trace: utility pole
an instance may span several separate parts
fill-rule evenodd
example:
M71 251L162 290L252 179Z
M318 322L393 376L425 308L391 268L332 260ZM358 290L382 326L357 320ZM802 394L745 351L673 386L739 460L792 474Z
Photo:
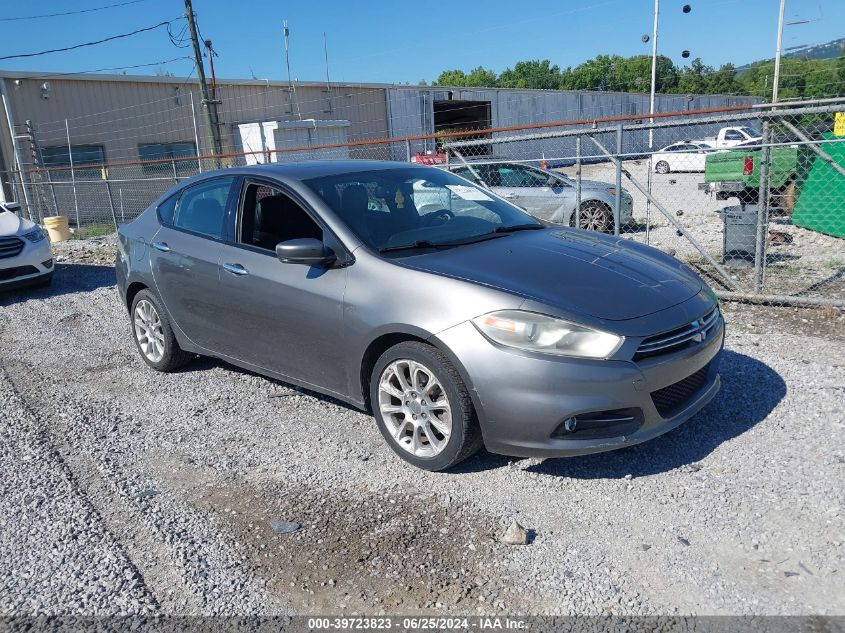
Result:
M657 64L658 36L659 14L659 0L654 0L653 29L650 93L649 114L654 115L655 109L656 76ZM653 126L654 120L653 116L650 119L650 125L648 133L648 139L649 161L647 181L647 190L649 195L646 201L646 244L650 244L650 215L653 167L654 131Z
M782 49L782 41L784 22L785 4L785 0L780 0L778 28L773 84L772 99L772 104L778 101L778 93L780 68Z
M657 63L658 34L659 12L659 0L655 0L654 4L653 25L652 54L651 74L650 97L650 109L649 113L653 115L655 110L656 75ZM653 128L649 128L649 150L653 150ZM650 123L654 124L654 119L650 117Z
M217 105L217 101L210 97L209 89L206 80L200 47L191 0L185 0L186 15L193 47L196 67L202 95L202 103L206 116L208 131L212 144L212 152L215 156L222 153ZM219 159L215 159L215 163L219 163Z

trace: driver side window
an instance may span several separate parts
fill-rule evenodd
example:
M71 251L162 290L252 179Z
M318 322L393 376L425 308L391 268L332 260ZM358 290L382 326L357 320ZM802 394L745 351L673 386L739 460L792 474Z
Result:
M248 182L243 193L240 214L240 222L238 238L239 243L267 250L274 251L278 243L292 239L303 238L313 238L323 241L323 230L299 204L277 187L262 183Z

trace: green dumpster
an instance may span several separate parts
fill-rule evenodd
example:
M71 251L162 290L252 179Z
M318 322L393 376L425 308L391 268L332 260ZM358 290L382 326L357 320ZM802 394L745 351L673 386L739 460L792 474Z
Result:
M845 238L845 177L820 157L816 155L793 209L792 221L794 225L837 237ZM831 157L838 165L845 167L845 138L837 137L832 133L825 133L821 138L841 141L830 143L823 143L818 146Z

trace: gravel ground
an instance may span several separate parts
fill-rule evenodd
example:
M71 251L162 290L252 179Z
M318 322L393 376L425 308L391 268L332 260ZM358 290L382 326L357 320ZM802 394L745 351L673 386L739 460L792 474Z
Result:
M514 459L482 453L449 474L426 473L400 462L384 444L371 418L338 402L204 358L173 374L158 374L145 367L130 341L127 315L115 295L113 270L108 239L56 245L58 268L52 288L0 295L0 488L0 614L64 613L101 614L468 613L621 614L845 614L844 488L845 316L829 313L728 305L729 336L723 362L723 391L707 409L672 433L637 447L607 454L562 460ZM530 545L508 547L497 540L513 517L529 529ZM298 523L296 532L277 534L270 526L282 521Z

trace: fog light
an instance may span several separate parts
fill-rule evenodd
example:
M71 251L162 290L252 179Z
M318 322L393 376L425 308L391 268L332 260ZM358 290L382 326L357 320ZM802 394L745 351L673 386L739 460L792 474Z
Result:
M577 424L577 419L573 417L569 417L563 421L563 427L566 433L570 433L575 431Z
M51 268L53 265L53 259L51 258L41 263L41 265L45 268Z

